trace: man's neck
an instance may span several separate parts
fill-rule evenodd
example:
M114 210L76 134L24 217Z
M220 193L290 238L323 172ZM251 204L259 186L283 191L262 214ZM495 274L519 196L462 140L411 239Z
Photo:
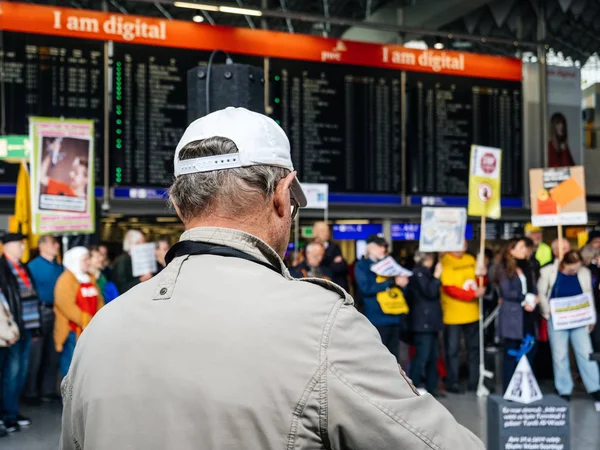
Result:
M12 255L4 253L7 260L14 264L20 264L20 261L18 259L13 257Z
M55 257L50 254L41 252L40 255L43 258L49 262L54 262L55 258Z
M223 218L204 219L193 220L186 224L185 229L188 230L200 227L209 227L226 228L241 231L256 237L267 243L270 247L274 248L268 233L269 227L263 223L251 218L234 222L234 221Z

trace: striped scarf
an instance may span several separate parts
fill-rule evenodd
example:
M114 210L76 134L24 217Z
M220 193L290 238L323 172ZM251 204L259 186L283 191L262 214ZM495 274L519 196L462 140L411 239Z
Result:
M41 320L39 308L39 300L36 292L33 288L32 283L24 267L19 263L15 263L9 260L9 265L12 272L18 282L22 313L21 315L24 323L24 328L28 330L33 329L41 328Z

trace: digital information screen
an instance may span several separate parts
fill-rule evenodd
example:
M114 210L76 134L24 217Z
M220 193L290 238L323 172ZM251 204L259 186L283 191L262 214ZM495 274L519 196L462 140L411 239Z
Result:
M417 73L407 73L407 154L408 168L407 194L468 196L469 161L471 144L502 148L502 181L501 192L503 197L521 196L523 188L521 83L517 82Z
M100 41L64 38L53 36L6 32L0 32L0 56L2 67L0 74L4 88L2 101L6 111L6 134L25 135L29 134L28 116L36 116L93 119L95 123L95 154L96 184L102 184L103 177L104 89L104 43Z
M330 192L376 193L401 193L401 73L397 71L355 66L272 59L270 63L271 93L271 103L274 107L273 116L282 126L290 138L293 162L302 183L328 183Z
M130 44L115 44L112 57L113 77L111 125L111 180L114 185L164 187L169 186L173 180L173 158L176 147L187 126L187 72L197 66L207 64L211 52ZM231 55L235 63L251 64L262 67L263 58ZM222 64L223 56L219 55L213 64Z

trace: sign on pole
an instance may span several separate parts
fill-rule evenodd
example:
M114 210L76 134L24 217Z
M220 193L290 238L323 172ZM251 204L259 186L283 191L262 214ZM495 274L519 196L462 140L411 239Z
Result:
M301 185L307 199L307 204L306 209L320 209L324 210L328 209L328 184L324 184L302 183Z
M530 169L530 187L532 218L533 225L543 227L563 225L578 225L587 224L588 218L586 206L584 168L580 166L559 168L535 169Z
M500 180L501 170L501 150L496 148L472 145L471 150L469 189L468 214L472 216L490 217L496 219L501 216L500 188L501 184Z
M467 213L466 208L447 208L425 207L422 210L421 225L421 231L419 245L419 250L423 252L445 252L462 251L464 247Z
M31 117L29 126L32 149L30 159L33 229L34 234L48 234L93 233L95 229L94 172L94 124L92 120L65 119Z

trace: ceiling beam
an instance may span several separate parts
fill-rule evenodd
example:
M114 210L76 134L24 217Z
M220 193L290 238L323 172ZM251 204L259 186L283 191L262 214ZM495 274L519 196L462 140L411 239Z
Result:
M510 45L515 45L515 40L511 39L483 36L476 36L465 33L456 33L445 31L424 29L420 28L402 25L357 20L346 18L330 16L328 19L321 15L293 11L283 10L260 10L262 17L284 19L288 22L288 26L292 33L291 21L294 20L301 22L318 23L330 22L331 24L346 27L358 27L369 29L381 30L396 33L404 33L410 35L439 37L493 44ZM130 2L138 2L145 3L158 1L164 4L172 4L172 1L162 0L130 0ZM517 44L524 47L537 47L537 42L522 41ZM285 4L285 0L280 0L280 4Z

